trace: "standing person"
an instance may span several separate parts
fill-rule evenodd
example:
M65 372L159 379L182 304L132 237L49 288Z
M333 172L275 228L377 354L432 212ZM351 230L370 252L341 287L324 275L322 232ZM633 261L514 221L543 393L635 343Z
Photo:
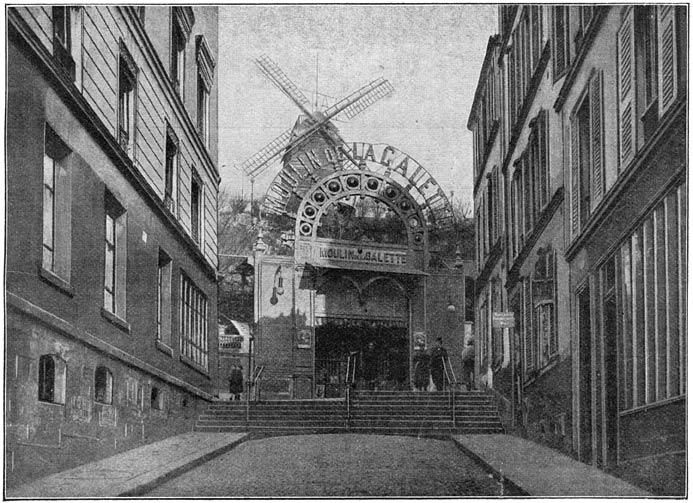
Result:
M447 352L442 345L442 338L438 337L436 341L436 344L430 355L430 363L431 377L435 386L437 391L442 391L444 387L445 370L444 363L447 359Z
M377 388L378 360L378 355L373 341L370 341L368 344L363 356L363 375L367 389L372 390Z
M231 395L231 400L240 400L240 396L243 391L243 376L242 367L234 365L231 368L229 379L229 391Z
M475 388L474 381L475 351L474 344L474 340L470 338L467 343L467 345L463 351L461 356L462 366L462 380L466 385L468 392Z
M416 352L414 359L414 387L416 391L426 391L429 381L430 372L429 361L429 356L424 349Z

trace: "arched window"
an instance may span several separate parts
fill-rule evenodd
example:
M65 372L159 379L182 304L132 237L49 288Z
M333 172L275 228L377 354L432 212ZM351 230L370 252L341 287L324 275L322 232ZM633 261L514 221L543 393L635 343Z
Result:
M60 404L65 404L66 373L66 364L62 359L54 355L42 355L39 359L38 382L38 399L41 401Z
M107 368L102 366L96 367L95 376L95 401L104 404L112 404L113 384L113 379L111 371Z

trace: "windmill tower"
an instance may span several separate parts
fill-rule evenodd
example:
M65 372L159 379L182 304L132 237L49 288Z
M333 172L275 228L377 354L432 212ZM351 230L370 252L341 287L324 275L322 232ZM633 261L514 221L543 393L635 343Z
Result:
M282 156L283 166L267 191L263 209L267 212L295 217L295 209L305 186L304 179L309 178L316 179L321 173L310 171L314 166L306 167L306 163L311 164L310 160L297 159L297 163L291 163L301 152L307 150L314 154L316 150L326 150L320 147L327 147L328 151L340 153L332 159L332 169L341 169L347 164L358 167L349 146L342 138L332 120L349 121L378 101L390 95L395 90L386 79L380 78L373 81L329 107L323 111L313 110L308 99L275 62L264 55L254 61L267 78L297 106L301 113L294 126L288 129L241 164L241 168L250 179L252 184L256 178L270 168L275 160Z

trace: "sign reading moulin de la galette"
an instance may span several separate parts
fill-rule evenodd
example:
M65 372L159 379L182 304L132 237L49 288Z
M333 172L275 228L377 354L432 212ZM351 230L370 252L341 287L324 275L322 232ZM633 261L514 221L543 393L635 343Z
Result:
M356 267L363 266L367 269L378 268L394 270L411 268L408 253L406 249L379 248L366 246L331 243L311 242L302 242L298 244L296 256L298 262L304 262L316 265L332 266L337 265Z

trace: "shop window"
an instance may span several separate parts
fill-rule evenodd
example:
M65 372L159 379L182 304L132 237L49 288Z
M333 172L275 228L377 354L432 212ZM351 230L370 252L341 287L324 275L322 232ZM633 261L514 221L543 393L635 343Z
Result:
M206 370L208 366L208 339L207 326L208 320L207 299L202 292L185 274L181 272L180 311L180 335L181 355Z
M112 404L113 388L113 377L111 371L107 368L103 366L96 367L94 382L95 380L94 391L94 398L96 402L109 405Z
M66 386L66 374L67 370L66 363L60 358L54 355L42 355L39 359L38 382L38 401L60 404L65 404Z
M71 182L69 162L71 152L68 148L50 127L45 125L45 141L43 163L43 234L42 267L69 283L71 274Z
M621 356L620 373L622 410L627 410L685 395L686 391L686 332L687 238L685 218L687 207L687 185L680 185L667 195L621 244L617 259L617 300L620 305L616 311L621 318L619 343Z

